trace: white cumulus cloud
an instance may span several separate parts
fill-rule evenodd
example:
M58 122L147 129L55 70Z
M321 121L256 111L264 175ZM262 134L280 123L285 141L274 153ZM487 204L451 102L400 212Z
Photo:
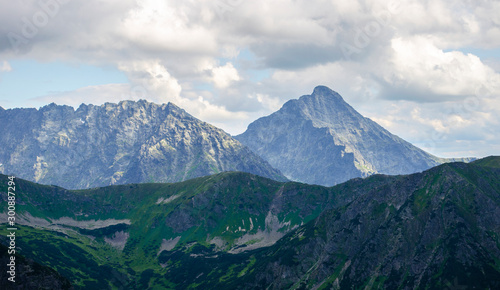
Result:
M114 101L127 97L131 99L142 98L157 102L174 102L196 116L220 126L234 134L241 133L248 124L256 118L270 113L289 99L311 93L315 85L326 85L339 92L355 108L377 120L406 139L429 139L430 133L418 133L434 131L446 135L437 144L435 153L457 154L468 150L474 139L478 145L477 154L494 153L493 136L498 136L500 81L500 56L495 54L500 48L500 1L439 0L405 0L395 1L373 0L319 0L314 2L302 0L253 1L169 0L52 1L61 3L42 26L35 23L34 17L46 13L39 1L1 1L0 6L0 36L17 35L24 38L17 50L7 36L0 39L0 71L8 72L13 59L32 59L45 62L57 61L78 64L113 67L124 72L129 83L84 87L71 92L61 92L40 97L39 101L59 100L74 103L68 96L84 102ZM448 112L467 103L482 92L488 92L466 117ZM345 46L353 48L352 54L346 57ZM33 34L25 36L31 25ZM414 108L419 109L418 114L411 114Z
M238 72L231 63L228 63L223 66L216 67L212 69L213 77L213 81L216 87L221 88L225 88L231 84L231 82L237 81L240 80L240 76L239 76Z

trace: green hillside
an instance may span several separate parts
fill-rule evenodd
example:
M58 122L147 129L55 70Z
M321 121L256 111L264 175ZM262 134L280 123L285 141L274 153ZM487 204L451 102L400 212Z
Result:
M371 188L348 205L324 211L318 218L295 230L270 247L241 255L240 259L222 256L215 262L210 262L212 268L220 269L220 277L200 281L202 288L241 289L499 289L500 282L500 170L471 164L453 163L439 166L423 173L406 176L384 177L376 176L365 179L363 184L372 184ZM170 275L170 279L187 270L187 266ZM203 262L202 258L195 262L192 258L185 266ZM193 279L202 273L190 272ZM380 177L385 179L384 185L379 182ZM228 265L229 258L237 262Z
M491 156L481 159L477 160L473 162L472 163L479 166L491 167L496 168L500 168L500 157L496 156Z
M500 283L500 169L483 164L498 164L498 156L483 161L444 164L421 173L404 176L375 175L364 179L355 179L331 188L290 182L282 183L245 173L229 172L172 184L136 184L72 191L53 186L44 186L16 179L18 224L17 243L20 254L46 267L50 267L69 280L76 289L253 289L257 288L284 289L365 289L442 289L453 286L468 287L479 285L479 289L495 289ZM6 192L7 176L0 176L0 191ZM2 228L0 242L6 246L6 229ZM4 206L7 197L2 196Z
M139 184L114 186L84 190L67 190L54 186L47 186L16 179L17 209L19 227L17 244L21 254L54 269L72 281L76 288L107 287L145 288L157 284L159 288L176 286L163 278L170 268L160 263L163 252L180 249L190 253L193 247L204 247L215 253L222 251L235 253L270 245L292 229L316 217L326 206L348 202L350 197L332 189L296 183L282 183L245 173L229 172L173 184ZM0 176L1 190L6 192L7 176ZM3 230L0 234L5 237L7 231Z

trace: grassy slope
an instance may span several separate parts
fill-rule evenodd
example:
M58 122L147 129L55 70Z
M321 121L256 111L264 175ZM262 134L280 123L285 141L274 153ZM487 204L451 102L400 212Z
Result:
M286 265L300 265L296 250L319 238L326 240L328 236L326 224L318 227L318 219L291 233L274 246L234 255L214 251L214 246L209 243L210 238L217 236L226 239L225 249L229 249L235 241L245 233L254 233L266 226L265 218L269 212L276 213L281 222L291 221L292 225L312 220L325 209L337 207L322 214L323 219L330 220L338 219L349 209L346 205L356 198L362 199L365 193L378 189L388 188L406 178L405 176L390 177L377 175L364 179L355 179L332 188L327 188L296 183L282 183L244 173L222 173L173 184L147 184L114 186L89 190L69 191L56 187L38 185L18 179L18 213L28 212L35 217L54 219L70 217L76 220L109 219L130 219L130 225L119 225L98 230L86 230L65 227L64 233L25 226L20 227L18 242L22 254L44 265L49 266L71 280L76 288L153 288L162 289L201 286L205 288L230 288L256 280L269 263L282 262ZM454 169L472 188L479 187L495 201L500 190L498 175L477 162L462 169ZM411 208L418 214L429 214L428 204L437 193L427 194L425 190L412 188L406 184L409 189L391 188L395 192L409 190L411 194ZM123 250L115 249L103 241L117 230L122 230L131 234ZM369 204L370 214L377 220L377 216L396 215L395 210L386 202L378 205ZM162 240L181 237L175 249L158 253ZM473 220L476 213L462 203L459 207L464 218ZM325 283L329 283L341 276L344 264L335 268ZM304 273L297 276L305 283L319 283ZM427 180L428 186L445 182L435 175ZM157 204L158 199L179 196L168 203ZM0 175L0 191L5 191L6 177ZM252 216L254 227L251 231L249 222L243 223ZM346 257L339 254L338 261L345 261ZM492 231L497 240L500 233ZM242 232L237 229L242 227L247 232ZM498 160L486 164L498 164ZM381 280L377 280L381 286L385 283ZM5 238L4 229L0 235Z
M176 286L162 278L168 270L159 264L158 255L162 241L180 237L176 248L189 251L192 242L215 251L210 241L214 236L225 240L222 250L231 248L237 239L247 233L252 234L266 230L266 217L271 212L278 217L282 231L288 231L293 227L316 217L328 204L342 201L332 189L296 183L282 183L244 173L223 173L173 184L147 184L114 186L85 190L72 191L53 186L45 186L17 179L17 214L28 214L52 222L63 217L81 221L114 219L119 220L130 220L130 225L120 224L96 230L65 226L59 232L28 226L20 226L18 243L24 255L53 268L70 279L76 287L108 287L108 282L113 287L143 288L153 285L163 288ZM105 238L112 238L117 231L127 232L129 237L123 250L115 249L105 242ZM0 191L6 191L7 176L0 176ZM156 203L169 198L177 197L167 203ZM5 236L5 229L0 235Z
M476 160L471 163L479 166L496 168L500 168L500 157L498 156L490 156L482 159Z
M380 175L349 182L334 188L350 191L362 190L366 192L347 205L324 211L318 218L291 232L271 247L234 255L222 254L210 257L210 250L201 246L191 248L193 255L180 250L165 252L159 257L162 262L172 264L165 278L174 282L182 289L197 287L204 289L245 289L249 288L294 289L329 289L333 287L362 289L366 287L374 289L418 288L427 289L441 289L459 287L494 289L500 286L500 230L495 212L500 212L500 171L483 166L455 163L442 165L421 174L389 177ZM417 270L424 265L424 270Z
M471 288L492 289L500 287L500 230L495 213L500 212L500 171L482 166L457 164L441 165L422 174L390 178L385 187L374 186L368 193L347 206L323 212L317 219L292 232L272 247L253 253L258 261L246 271L250 274L240 277L232 276L231 286L246 285L242 288L270 286L274 288L310 288L327 289L331 287L352 288L395 289L399 287L441 289L457 285ZM425 260L426 268L416 276L411 267L416 267ZM399 209L392 206L397 203L400 194L405 196Z

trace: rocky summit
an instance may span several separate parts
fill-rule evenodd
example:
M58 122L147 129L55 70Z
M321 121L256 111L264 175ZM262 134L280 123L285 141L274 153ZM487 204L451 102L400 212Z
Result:
M422 171L447 161L425 152L386 130L372 120L364 117L343 100L339 94L324 86L317 86L312 94L303 96L298 99L291 100L284 104L280 110L268 116L261 118L250 124L245 132L235 138L264 158L273 166L281 171L288 178L302 182L330 186L358 177L364 177L375 173L392 174L407 174Z
M243 171L279 180L286 180L279 171L275 170L265 161L222 130L195 118L172 103L160 105L141 100L141 101L123 101L117 104L109 103L99 106L82 104L76 111L71 107L51 104L38 109L18 109L0 110L0 164L0 173L14 174L18 177L44 184L53 184L72 189L93 187L117 184L153 182L175 182L225 171Z

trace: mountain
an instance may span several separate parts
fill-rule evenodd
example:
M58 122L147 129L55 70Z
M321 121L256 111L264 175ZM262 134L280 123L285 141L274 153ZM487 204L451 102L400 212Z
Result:
M291 100L284 104L280 110L266 117L261 118L250 124L245 132L235 138L268 161L272 166L278 169L289 179L307 183L329 186L343 182L356 177L365 177L375 173L392 174L406 174L423 171L446 161L427 153L389 132L376 123L360 114L344 101L339 94L324 86L317 86L312 94L303 96L298 99Z
M0 173L10 174L43 184L53 184L69 188L88 188L116 184L151 182L175 182L225 171L242 171L280 180L286 180L279 171L272 168L268 163L220 129L196 119L172 103L159 105L141 100L137 102L123 101L118 104L107 103L101 106L87 105L82 104L76 111L71 107L52 104L39 109L18 109L0 110L0 165Z
M172 184L139 184L119 185L83 190L68 190L55 186L41 185L20 179L15 179L16 195L16 222L18 227L16 245L20 248L19 252L27 258L51 268L72 281L73 287L89 289L106 289L111 285L118 288L147 289L150 282L168 288L173 282L164 277L170 268L167 258L174 251L196 255L198 250L216 256L222 253L235 254L272 245L287 233L319 215L324 209L347 204L360 192L343 191L341 187L335 189L292 182L284 183L243 172L226 172ZM0 175L0 192L6 192L8 183L7 176ZM7 230L3 227L0 231L0 243L8 245ZM7 221L6 207L0 210L0 220ZM8 198L2 194L1 199L6 205Z
M500 168L500 158L499 158L496 156L489 156L472 162L473 164L485 167Z
M45 267L49 267L70 281L75 289L189 289L331 289L429 289L462 288L497 289L500 285L500 157L491 157L468 164L462 163L444 164L423 172L410 175L390 176L377 174L363 179L357 178L330 188L293 182L284 183L242 172L227 172L171 184L130 184L83 190L69 190L16 179L16 216L19 253ZM6 191L8 177L0 175L0 191ZM7 245L6 229L0 230L0 244ZM6 209L1 209L2 220L6 219ZM2 194L2 202L8 199Z
M450 163L436 167L424 172L405 176L393 176L375 175L364 179L361 183L366 191L346 205L323 211L318 218L291 232L270 247L231 256L221 255L216 259L208 261L206 256L192 257L185 254L170 254L172 263L176 259L183 261L168 272L167 277L181 284L180 288L196 285L205 289L462 289L500 289L500 169L496 167L461 163ZM193 265L199 265L188 274L187 268ZM499 165L500 157L492 157ZM210 279L196 279L201 275Z

